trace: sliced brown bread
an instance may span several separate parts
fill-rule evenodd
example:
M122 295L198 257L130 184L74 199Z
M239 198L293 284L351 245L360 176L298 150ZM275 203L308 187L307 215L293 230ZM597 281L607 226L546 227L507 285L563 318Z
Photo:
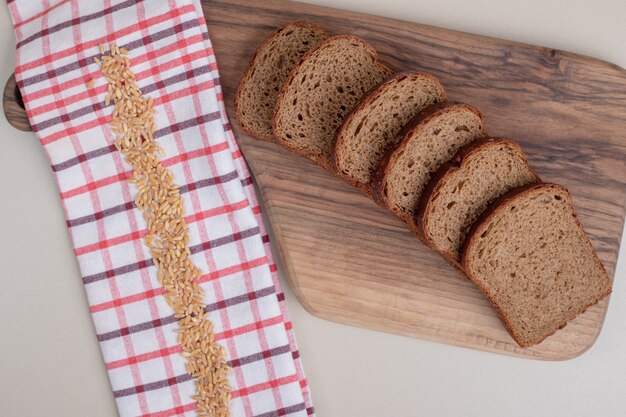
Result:
M394 72L378 61L376 51L365 41L355 36L347 35L336 35L328 38L306 55L291 73L278 98L273 120L273 130L275 136L285 148L311 159L330 171L334 171L332 160L332 144L336 130L343 122L347 115L367 91Z
M245 131L257 139L269 141L273 140L272 119L277 97L290 72L307 52L321 43L328 35L321 27L301 21L297 21L285 25L270 35L257 50L241 80L235 98L235 112L240 125Z
M474 225L468 234L463 248L462 261L467 275L482 291L493 305L515 341L524 348L539 343L565 325L569 321L606 296L611 292L611 282L573 210L570 194L560 185L542 183L518 188L504 195L490 206Z
M428 107L416 116L403 128L395 145L388 149L379 164L372 185L373 197L378 204L389 209L404 221L415 233L414 215L421 193L435 171L445 162L452 158L459 149L477 138L484 136L482 115L478 110L466 104L452 102L436 104Z
M397 135L410 119L429 105L445 101L446 95L443 87L435 76L420 72L397 74L376 87L353 109L337 132L334 148L334 161L337 173L349 183L367 194L371 196L371 184L374 173L386 149L397 139Z
M525 185L540 182L539 178L529 165L521 148L516 142L504 139L478 139L463 148L449 161L443 164L434 174L424 190L418 203L415 220L417 231L427 245L439 251L446 260L460 268L460 252L462 244L469 229L491 202L512 189Z

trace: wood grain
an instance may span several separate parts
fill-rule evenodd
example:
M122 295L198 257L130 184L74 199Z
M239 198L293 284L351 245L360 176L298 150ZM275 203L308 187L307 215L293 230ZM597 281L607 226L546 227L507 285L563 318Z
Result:
M354 33L371 42L380 52L381 60L396 70L420 70L435 73L446 87L450 99L467 102L479 108L485 116L487 131L494 136L512 137L521 143L535 169L544 180L562 184L570 189L580 218L611 277L614 273L625 213L626 193L626 72L615 65L587 57L550 49L451 31L418 24L281 0L253 1L203 1L209 31L220 68L221 82L230 116L236 86L256 48L273 29L291 20L305 19L324 26L331 33ZM233 122L233 127L259 187L292 288L305 308L316 316L343 323L446 343L523 357L550 360L569 359L582 353L592 345L601 330L609 299L604 300L539 345L527 350L516 346L481 293L435 253L416 241L396 218L359 193L315 165L272 144L251 139ZM7 115L18 123L19 115Z
M15 76L13 74L6 82L3 93L3 110L8 122L17 129L23 131L32 131L31 127L29 123L20 92L17 86Z

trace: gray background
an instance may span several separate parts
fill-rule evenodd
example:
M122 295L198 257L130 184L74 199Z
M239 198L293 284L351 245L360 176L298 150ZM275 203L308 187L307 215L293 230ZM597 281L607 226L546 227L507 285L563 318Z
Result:
M285 283L286 294L319 417L440 416L520 417L525 416L611 417L626 416L626 320L625 245L622 245L614 289L604 329L597 343L580 358L564 362L540 362L518 359L344 326L317 319L304 311ZM17 132L0 116L1 150L0 155L0 268L0 417L27 416L116 416L116 410L90 318L85 297L65 225L55 183L44 154L33 134ZM626 67L626 2L622 0L598 1L426 0L416 2L408 0L313 0L309 2L374 13L438 26L547 46L594 56ZM0 81L2 85L13 70L14 38L6 6L0 7L0 50L1 58Z

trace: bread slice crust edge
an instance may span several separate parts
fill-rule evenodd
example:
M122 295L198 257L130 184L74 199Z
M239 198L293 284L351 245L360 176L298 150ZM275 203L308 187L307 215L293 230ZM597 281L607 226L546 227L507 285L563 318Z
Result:
M529 165L526 157L520 145L511 139L486 137L477 139L459 150L452 159L445 163L434 173L424 189L419 199L415 214L414 223L415 227L414 232L419 238L423 242L429 247L438 251L445 260L455 267L462 271L463 267L461 263L457 261L456 257L442 250L437 245L433 240L429 238L425 232L424 223L424 215L429 212L431 205L431 197L438 192L446 179L451 175L467 166L473 156L489 146L497 146L503 144L516 148L525 163L535 178L534 183L539 183L541 180L533 168Z
M466 275L479 289L484 295L493 307L509 333L518 345L523 348L527 348L539 344L559 330L565 327L569 322L606 297L612 292L612 285L611 280L604 266L600 260L572 207L571 207L574 223L582 230L585 237L585 245L592 254L596 265L602 273L606 286L607 290L590 303L580 308L560 323L554 331L549 334L544 335L542 339L534 343L526 343L522 340L521 335L516 333L514 327L506 314L489 294L486 288L478 283L477 279L472 275L470 267L470 261L467 257L467 253L473 243L473 240L482 233L484 225L495 215L509 202L528 193L530 193L539 188L545 187L562 191L568 196L570 207L572 203L571 195L567 189L561 185L550 183L540 183L536 184L530 184L513 189L494 201L477 220L473 225L468 233L463 245L461 252L461 262Z
M482 114L479 110L468 104L454 101L445 101L445 102L434 104L424 109L411 119L400 132L397 137L392 146L387 149L380 162L374 176L371 186L373 200L380 206L390 211L399 216L390 206L385 195L386 183L386 178L390 164L394 162L397 156L407 145L410 138L419 130L424 128L432 120L442 114L453 110L456 108L465 108L475 113L480 118L484 136L484 120ZM414 227L409 220L407 224L413 233L419 238Z
M240 127L249 135L259 140L271 142L276 142L274 135L259 135L243 122L243 118L240 113L241 109L240 104L244 86L244 80L248 80L252 72L255 68L256 60L260 53L273 42L276 37L284 31L292 27L304 27L319 31L327 36L330 36L328 34L321 26L301 20L296 20L283 25L270 34L256 50L247 67L242 76L235 95L234 104L235 115Z
M331 147L333 150L333 161L334 169L338 176L352 186L356 188L369 197L373 197L373 193L372 184L363 184L355 180L351 177L342 173L338 167L338 153L337 151L344 141L344 130L360 112L366 109L383 93L385 89L393 84L401 81L405 78L412 76L430 78L438 88L444 98L443 102L446 102L446 92L437 77L432 74L418 71L404 71L395 74L373 87L364 95L356 106L351 110L346 118L335 134ZM387 147L388 148L395 147L402 135L397 135Z
M279 128L277 123L281 108L285 104L285 96L287 91L298 75L303 63L311 57L321 53L326 48L335 41L339 39L349 39L364 45L375 63L381 70L389 75L395 74L392 69L379 61L377 52L366 40L354 35L341 34L328 37L316 47L306 53L300 60L290 73L279 94L277 100L272 121L272 130L277 142L289 151L313 161L335 175L336 173L334 166L330 161L327 161L314 155L309 154L291 146L286 140L279 135Z

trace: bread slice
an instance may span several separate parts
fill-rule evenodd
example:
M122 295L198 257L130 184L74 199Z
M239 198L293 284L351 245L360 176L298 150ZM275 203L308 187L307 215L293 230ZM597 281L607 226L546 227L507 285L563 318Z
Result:
M570 194L560 185L542 183L518 188L506 194L490 206L472 228L465 241L462 258L466 274L482 291L494 306L514 340L522 347L528 347L539 343L611 292L611 282L573 210Z
M334 171L331 146L336 130L343 122L347 115L365 93L394 71L377 61L377 54L373 47L358 37L349 35L338 35L327 38L316 48L308 53L291 73L278 98L273 120L274 135L285 148L313 160L330 171Z
M319 26L301 21L296 21L285 25L270 35L257 50L241 80L235 98L235 108L236 116L242 128L253 137L262 140L273 141L272 119L277 98L282 87L291 71L305 54L324 40L329 35Z
M337 173L349 183L371 196L371 184L374 173L385 151L393 142L404 125L414 116L429 105L445 101L446 95L443 87L435 76L425 73L416 72L412 73L401 73L385 81L364 98L353 110L339 129L335 138L334 161Z
M516 142L504 139L478 139L461 149L452 159L441 166L428 183L419 201L415 219L418 233L426 244L440 252L445 259L455 266L460 267L460 252L462 244L469 229L490 203L513 188L540 182L539 177L529 165L521 148Z
M484 136L482 115L478 110L466 104L452 102L432 105L418 114L403 128L395 145L389 148L381 160L374 177L372 185L373 197L378 204L390 210L404 221L415 233L414 215L421 193L435 171L445 162L452 158L459 149L477 138Z

